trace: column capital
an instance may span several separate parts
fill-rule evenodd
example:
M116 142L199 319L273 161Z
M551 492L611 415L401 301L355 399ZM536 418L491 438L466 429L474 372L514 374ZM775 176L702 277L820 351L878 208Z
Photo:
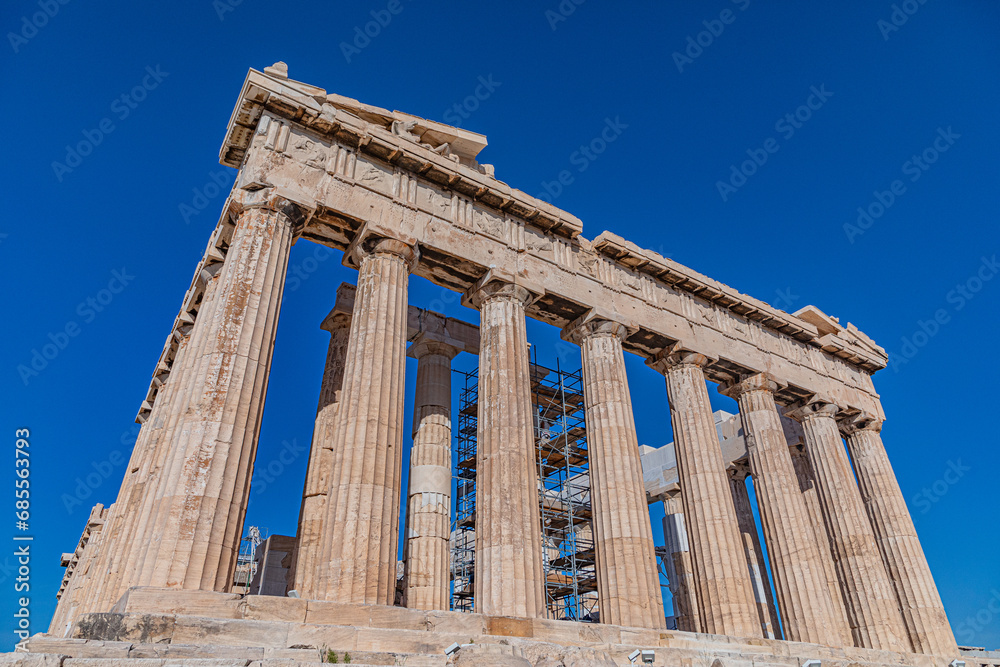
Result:
M665 374L673 368L681 366L694 366L702 369L716 360L712 358L682 346L680 342L665 348L645 362L653 369Z
M359 267L365 258L378 255L392 255L401 258L407 266L407 270L412 272L419 258L418 246L414 243L410 243L397 239L372 235L360 236L350 245L345 254L345 261L349 260L354 267Z
M828 399L817 396L795 404L785 411L784 415L799 422L804 423L815 418L824 417L835 419L836 414L840 411L840 407Z
M742 375L736 380L724 386L719 386L719 393L730 397L734 399L738 399L740 395L748 391L767 391L773 394L783 385L770 374L765 372L748 375Z
M748 476L752 476L750 471L749 462L745 459L742 460L731 465L728 469L729 475L733 478L739 481L745 480Z
M627 326L617 321L594 316L588 313L572 322L562 329L561 336L564 340L579 344L586 338L593 336L611 336L616 337L620 340L624 340L630 333Z
M332 323L338 316L346 316L348 323L353 317L354 305L356 298L356 293L357 289L355 285L345 282L339 285L336 292L335 304L321 326L324 330L328 327L328 323Z
M332 333L334 330L345 327L349 327L351 322L352 316L351 312L347 314L334 308L323 321L320 326L321 329Z
M684 512L681 492L678 485L675 489L668 492L663 496L662 501L666 515L681 514Z
M462 351L459 347L455 346L431 336L421 333L416 336L412 341L407 351L407 356L420 360L423 357L427 355L437 355L447 357L449 361Z
M525 287L508 281L493 277L488 274L484 278L471 287L462 297L462 304L479 310L483 303L495 299L509 299L519 302L525 307L538 296Z
M256 191L240 190L241 196L230 200L228 214L235 217L244 212L254 209L260 209L280 213L290 221L292 228L293 236L297 236L313 216L316 210L316 202L310 198L288 192L282 188L272 187L267 187Z
M841 418L838 422L841 431L846 437L862 431L867 431L875 433L880 433L882 428L883 422L873 415L863 412L862 413Z

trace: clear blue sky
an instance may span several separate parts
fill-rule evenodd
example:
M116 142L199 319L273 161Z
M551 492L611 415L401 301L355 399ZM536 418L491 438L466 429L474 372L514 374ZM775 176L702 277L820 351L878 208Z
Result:
M804 3L753 0L663 3L581 2L538 2L474 3L371 0L339 3L265 2L92 3L52 0L48 18L37 1L14 0L1 9L5 209L0 225L0 281L3 285L2 431L8 445L7 502L13 505L15 428L31 429L32 517L31 606L35 631L47 627L60 577L59 553L73 549L93 502L113 502L134 435L133 421L163 343L224 198L205 185L233 178L216 160L227 122L247 69L287 60L291 77L376 105L455 123L489 136L481 161L495 164L497 177L531 194L550 193L563 170L572 178L554 202L582 219L589 239L608 229L788 311L810 304L862 328L902 363L875 376L888 417L883 436L960 643L1000 646L1000 545L996 483L996 340L1000 278L978 281L997 272L998 86L1000 6L989 0L907 0L896 16L889 0ZM314 264L316 246L299 243L290 262L304 277L284 300L258 457L260 468L277 459L285 442L304 447L310 440L327 337L319 328L340 282L356 280L335 252ZM302 454L253 498L248 521L278 533L294 534L306 456ZM672 440L663 379L635 357L628 360L640 441L655 446ZM11 646L15 557L0 554L0 646ZM475 322L452 294L413 278L410 302ZM580 364L575 351L557 347L558 331L533 321L528 332L543 361ZM18 373L51 338L66 343L36 376ZM373 14L389 20L363 49L346 49ZM579 150L616 123L615 140L590 158ZM98 144L78 161L66 149L89 138ZM716 407L735 411L734 402L712 395ZM12 506L3 533L15 533Z

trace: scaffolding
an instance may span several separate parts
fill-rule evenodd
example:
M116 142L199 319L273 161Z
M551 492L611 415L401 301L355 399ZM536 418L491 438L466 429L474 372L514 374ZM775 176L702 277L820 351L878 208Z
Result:
M530 368L533 405L533 427L537 458L546 601L549 618L584 621L596 620L597 596L595 554L591 522L590 485L581 371L563 371L558 364L555 370L538 365L536 357ZM457 428L455 434L455 520L452 533L452 610L474 611L475 506L476 500L476 441L478 421L478 370L465 373L460 395Z
M258 567L257 558L257 550L267 537L267 528L262 532L257 526L250 526L246 536L242 538L233 579L233 585L232 592L244 594L249 593L250 586L257 572Z
M655 553L657 564L657 573L661 588L661 596L665 593L670 593L670 598L672 602L672 608L667 608L666 621L668 630L677 630L677 604L673 600L673 592L668 582L675 571L672 561L673 555L666 546L655 546Z
M476 444L478 417L478 369L467 373L456 372L464 376L464 382L460 391L458 422L455 434L454 470L455 490L455 517L451 535L452 559L452 610L470 612L474 611L475 507L476 489L475 476Z

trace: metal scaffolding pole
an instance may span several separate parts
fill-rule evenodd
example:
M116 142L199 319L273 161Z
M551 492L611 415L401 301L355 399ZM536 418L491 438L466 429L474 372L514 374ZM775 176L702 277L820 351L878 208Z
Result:
M592 529L585 417L581 371L563 371L558 362L555 370L538 365L536 354L531 369L531 385L534 408L534 431L537 457L546 600L549 618L586 621L596 620L597 600L595 555ZM476 442L478 403L478 370L462 373L464 382L460 391L458 426L455 436L455 520L452 532L452 610L474 611L475 506Z

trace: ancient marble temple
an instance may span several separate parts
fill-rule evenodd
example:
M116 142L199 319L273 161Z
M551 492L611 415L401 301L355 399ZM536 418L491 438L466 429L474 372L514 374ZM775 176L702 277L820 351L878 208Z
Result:
M280 62L262 72L250 69L230 119L219 161L240 171L192 279L138 415L142 428L116 502L93 512L48 634L33 637L23 662L43 656L171 662L210 658L236 664L324 661L351 653L356 664L611 665L638 661L706 667L720 665L945 665L961 656L880 434L885 416L871 376L887 364L886 353L861 331L810 307L788 314L606 231L588 240L579 218L503 183L477 156L487 143L483 135L362 103L289 78ZM342 251L344 264L357 270L357 287L344 286L323 326L331 334L322 387L290 573L291 596L243 595L232 590L290 251L294 243L317 243ZM585 401L600 624L546 619L526 317L557 327L580 351ZM677 630L667 630L624 355L637 355L663 376L677 463L677 492L668 499L669 541L684 541L669 569ZM452 527L452 360L461 353L479 356L474 614L449 611L449 539ZM465 306L479 311L479 327L421 310L407 298L411 274L461 294ZM737 401L746 454L735 469L724 456L709 402L709 382ZM766 568L745 482L750 476L770 568ZM416 395L406 396L406 357L416 359ZM408 486L402 487L404 430L411 427ZM402 605L395 596L399 553L405 568ZM774 596L758 582L763 570L773 578ZM801 442L786 437L788 419L795 420ZM403 424L405 402L413 401L413 424ZM400 520L406 523L406 545L398 544Z

